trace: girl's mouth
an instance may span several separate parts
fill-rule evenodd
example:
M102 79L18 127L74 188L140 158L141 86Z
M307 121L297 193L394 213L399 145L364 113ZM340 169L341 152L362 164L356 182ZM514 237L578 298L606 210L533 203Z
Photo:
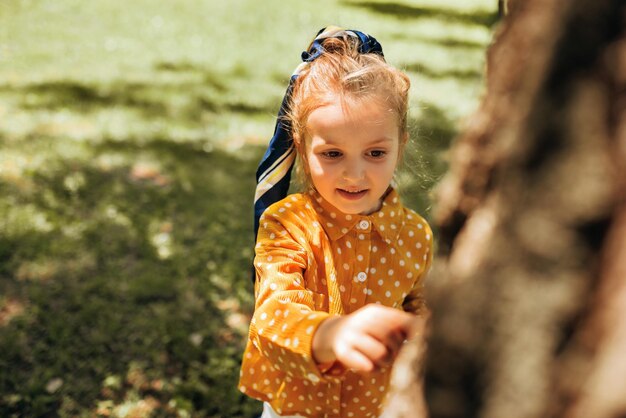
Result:
M356 191L349 191L341 189L337 189L338 193L344 198L350 200L357 200L363 197L368 191L367 189L360 190Z

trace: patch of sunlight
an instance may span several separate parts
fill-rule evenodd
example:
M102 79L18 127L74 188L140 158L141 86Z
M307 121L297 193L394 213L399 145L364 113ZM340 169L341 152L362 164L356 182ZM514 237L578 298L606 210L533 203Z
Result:
M212 138L217 148L229 151L236 151L246 144L251 144L255 145L267 143L273 134L275 122L275 116L270 116L254 118L232 114L227 117L222 118L212 125L206 128L206 133L207 137Z
M51 379L47 382L47 383L45 387L46 392L50 393L51 394L57 391L63 386L64 382L62 378L56 377Z
M128 216L118 210L118 208L114 205L110 204L105 207L104 210L107 218L111 219L115 223L122 226L129 227L132 225L132 222Z
M14 318L20 315L24 312L25 308L24 303L16 299L8 299L0 298L0 327L5 326Z
M129 418L147 418L164 411L166 406L158 399L167 383L160 378L150 379L146 373L143 365L132 361L125 378L118 375L108 375L102 383L101 394L106 398L97 402L96 406L95 415L102 417ZM178 408L170 401L167 408L171 410L175 409L177 417L189 417L187 411ZM121 389L128 389L123 394L123 398L118 397ZM147 390L154 395L146 394Z
M226 298L216 301L215 306L225 313L225 321L229 328L234 331L243 336L247 333L249 323L251 319L250 315L247 315L241 312L241 304L239 300L231 297L226 297Z
M33 155L26 155L4 150L0 155L0 179L17 187L21 190L27 192L34 190L34 184L31 178L24 175L25 172L33 160Z
M5 137L11 141L16 141L23 137L58 136L74 140L86 140L98 135L98 130L93 118L81 115L67 109L59 110L33 110L35 109L24 110L14 107L7 110L6 117L1 118L3 122L0 127L0 131Z
M165 186L171 182L170 178L166 175L162 173L162 166L160 162L154 160L150 161L145 160L143 161L139 161L134 164L131 169L130 176L133 180L148 181L158 186Z
M63 179L63 184L66 190L73 194L74 194L81 190L86 184L86 180L85 175L81 172L77 171L69 174Z
M488 27L464 23L457 23L429 17L430 18L423 18L411 25L405 25L401 26L402 30L397 30L393 32L396 38L417 39L436 41L444 39L456 39L465 41L469 41L485 45L485 46L491 42L492 32ZM395 48L396 41L392 41L385 44L386 49Z
M21 176L24 174L25 169L29 166L31 160L30 156L19 153L4 150L0 157L0 178L4 178L8 179Z
M214 273L209 275L209 279L210 283L214 285L221 290L223 290L226 292L230 292L232 289L232 283L221 275L216 273ZM210 293L209 297L214 305L215 304L222 300L223 297L220 292Z
M95 163L98 168L106 172L116 169L126 167L132 157L127 154L123 153L105 152L101 152L95 159Z
M128 138L136 138L141 143L143 138L150 138L152 134L155 130L163 129L158 123L142 125L138 123L139 117L124 108L118 107L113 107L96 113L93 117L98 128L100 136L91 139L95 142L102 138L106 138L111 140L122 141L128 140Z
M18 267L16 273L16 279L23 281L47 281L60 274L78 273L95 268L96 264L96 257L91 251L85 251L78 254L73 259L58 259L46 258L33 261L24 261Z
M152 220L148 228L148 232L150 235L150 241L157 252L160 259L169 259L173 254L173 239L171 233L172 233L173 225L170 221Z
M46 233L52 231L54 226L49 220L46 214L34 205L32 204L17 206L10 205L10 203L5 201L0 208L0 213L4 214L0 218L0 233L12 237L19 236L32 231Z
M229 328L237 333L241 336L246 335L248 331L248 327L251 319L251 316L244 314L240 312L228 312L225 321Z
M215 271L216 270L218 266L216 262L213 260L209 260L206 264L206 266L207 270L211 271Z
M22 111L9 107L2 118L2 124L0 124L0 131L7 140L12 141L17 141L32 132L33 127L31 122L32 120L31 112Z
M156 398L148 396L144 399L139 398L139 395L131 391L127 398L121 403L117 405L111 400L98 401L96 413L98 416L102 416L120 418L150 418L153 414L155 410L161 406L161 404Z
M7 105L0 102L0 120L7 120L8 111L9 109ZM0 50L0 55L1 53L1 48Z
M109 375L103 380L103 385L105 388L117 390L121 388L122 388L122 378L118 375Z
M59 157L60 156L63 160L73 160L90 161L92 154L92 150L83 143L69 140L57 140L51 145L51 149L53 149Z
M83 117L68 109L63 109L56 111L42 110L29 112L31 128L30 134L37 136L61 136L73 139L84 139L93 136L97 131L95 126L89 118Z
M420 105L411 108L411 112L415 111L420 112L425 103L431 103L444 110L450 119L456 122L465 117L471 116L471 112L476 108L483 90L482 86L464 83L460 82L454 78L435 80L429 79L418 75L414 77L414 95L418 96ZM453 95L441 94L442 91L452 91L457 92Z
M20 264L16 272L16 278L21 281L36 281L42 282L50 280L53 277L59 272L62 266L57 261L46 259L48 260L27 261Z
M100 110L92 115L95 124L97 128L97 133L89 139L93 144L106 140L121 142L131 141L138 144L148 143L154 139L166 139L173 142L193 142L207 140L207 127L212 125L201 118L195 123L173 118L145 118L135 112L129 112L127 108L108 108Z
M71 239L80 239L88 227L88 224L82 221L70 223L63 223L61 226L61 234L65 237Z

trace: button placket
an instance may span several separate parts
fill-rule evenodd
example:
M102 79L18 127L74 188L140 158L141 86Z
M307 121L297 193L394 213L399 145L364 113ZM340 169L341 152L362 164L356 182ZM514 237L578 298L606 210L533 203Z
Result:
M364 305L367 297L366 291L371 280L369 271L370 259L370 252L371 222L365 218L357 221L355 230L357 239L356 238L355 253L356 257L355 266L355 271L351 295L351 301L350 305L352 311Z

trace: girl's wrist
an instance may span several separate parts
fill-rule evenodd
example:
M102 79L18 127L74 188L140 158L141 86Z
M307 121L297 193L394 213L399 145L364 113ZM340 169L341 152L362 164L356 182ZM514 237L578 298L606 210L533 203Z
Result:
M341 316L332 316L321 322L313 336L312 343L312 356L316 363L320 364L325 363L330 363L336 361L336 356L333 349L333 344L338 326L341 319Z

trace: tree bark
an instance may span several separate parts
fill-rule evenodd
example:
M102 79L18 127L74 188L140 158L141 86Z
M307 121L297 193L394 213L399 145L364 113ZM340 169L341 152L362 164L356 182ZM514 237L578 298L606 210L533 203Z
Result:
M433 329L426 367L426 397L432 417L528 418L532 417L613 418L626 415L626 6L623 0L515 0L497 31L487 58L487 94L451 150L450 171L438 187L435 220L440 246L428 285L433 315ZM412 348L413 355L396 362L396 370L411 370L412 379L399 382L403 391L420 383L419 349ZM385 417L404 417L398 406L412 400L398 401L402 389L391 395Z

